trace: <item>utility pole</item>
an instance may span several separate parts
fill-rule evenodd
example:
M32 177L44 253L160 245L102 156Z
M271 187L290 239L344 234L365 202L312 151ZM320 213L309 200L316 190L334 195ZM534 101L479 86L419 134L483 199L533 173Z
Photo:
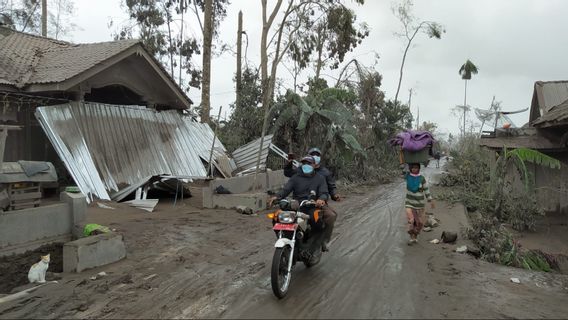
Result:
M239 11L238 18L238 23L237 46L237 59L236 82L236 109L238 110L241 106L240 107L241 102L242 86L242 15L242 11Z
M47 37L47 0L42 0L42 14L41 18L42 24L42 35L43 37Z

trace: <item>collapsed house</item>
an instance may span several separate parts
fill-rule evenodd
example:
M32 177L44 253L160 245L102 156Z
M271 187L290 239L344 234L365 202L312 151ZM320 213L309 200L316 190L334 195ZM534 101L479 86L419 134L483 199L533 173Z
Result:
M146 185L152 178L203 179L214 173L222 177L229 177L236 171L251 170L251 163L231 160L222 144L217 139L213 145L213 132L210 127L192 120L190 108L192 102L159 62L150 55L139 40L126 40L87 44L77 44L31 35L0 26L0 123L17 127L22 129L10 131L5 147L5 161L29 160L51 162L59 175L68 175L89 199L121 200L137 189ZM263 149L261 167L265 164L268 151L274 149L268 138ZM259 150L245 149L244 154L256 155ZM208 167L213 147L212 170Z
M505 147L510 149L517 148L530 148L541 152L557 159L562 163L561 169L552 169L527 162L527 167L534 179L536 190L537 202L545 211L554 212L568 212L568 152L568 80L564 81L537 81L534 86L533 95L530 110L529 122L521 128L497 128L481 138L480 145L492 150L499 152ZM519 177L512 177L514 181L520 182Z
M86 202L96 199L119 201L134 196L133 206L151 210L158 200L144 201L150 187L161 188L177 194L187 182L201 180L206 182L198 188L190 189L200 200L198 206L231 208L239 204L260 208L266 197L266 188L277 188L285 181L281 173L267 172L252 178L257 165L251 161L258 153L258 141L237 150L234 161L208 125L196 122L190 109L192 102L159 62L150 54L138 39L86 44L76 44L19 32L0 26L0 163L0 204L5 211L0 210L0 256L32 249L47 243L69 241L74 227L85 220ZM78 187L61 194L61 201L50 200L49 205L38 207L47 188L60 192L69 185ZM278 150L279 157L286 154L271 144L270 137L266 137L261 154L260 170L265 171L269 150ZM221 185L233 193L225 195L217 194L215 189Z

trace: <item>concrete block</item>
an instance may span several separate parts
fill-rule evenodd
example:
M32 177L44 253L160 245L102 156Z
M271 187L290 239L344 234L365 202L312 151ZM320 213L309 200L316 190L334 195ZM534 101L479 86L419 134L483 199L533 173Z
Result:
M109 264L120 260L126 257L126 249L124 244L122 235L114 233L107 233L88 237L66 243L63 248L63 272L80 272L84 270Z
M254 212L262 210L266 208L267 195L264 193L256 193L254 194L238 194L216 195L212 195L213 207L214 208L235 209L239 206L250 207Z
M87 205L86 198L83 194L79 193L74 193L62 192L60 196L61 201L69 204L73 220L73 224L77 225L85 221L86 215Z

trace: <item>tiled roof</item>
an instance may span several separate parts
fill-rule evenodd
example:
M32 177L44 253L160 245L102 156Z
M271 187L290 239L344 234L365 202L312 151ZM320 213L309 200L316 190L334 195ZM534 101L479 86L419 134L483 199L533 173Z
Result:
M87 44L75 44L14 31L4 27L0 27L0 83L12 85L20 88L30 84L62 82L73 77L138 44L139 40L126 40Z

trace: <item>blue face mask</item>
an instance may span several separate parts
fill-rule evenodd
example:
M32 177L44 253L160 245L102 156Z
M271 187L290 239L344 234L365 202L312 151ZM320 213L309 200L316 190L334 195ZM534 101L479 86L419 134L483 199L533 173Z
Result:
M314 169L311 165L307 164L303 164L301 167L303 173L305 174L309 174L313 173Z
M316 165L319 165L321 160L321 157L319 156L313 155L315 156L311 156L314 158Z

